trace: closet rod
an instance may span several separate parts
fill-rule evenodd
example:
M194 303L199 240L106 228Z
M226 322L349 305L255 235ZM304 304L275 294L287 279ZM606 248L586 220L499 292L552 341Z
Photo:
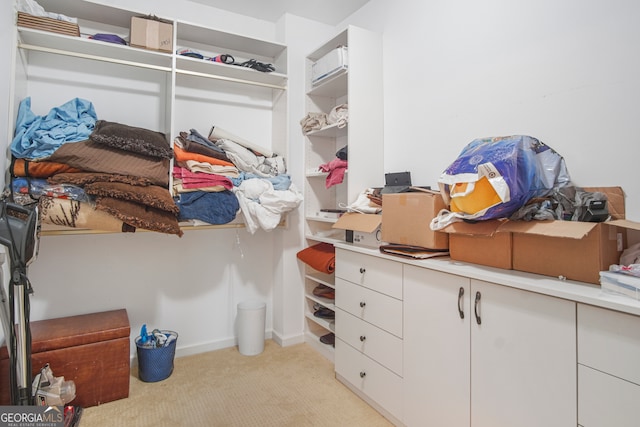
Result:
M266 83L257 82L248 80L241 79L216 75L203 73L192 71L177 69L176 72L177 73L185 74L199 77L203 77L221 80L251 85L264 87L281 90L286 90L286 86L282 86Z
M169 72L171 71L171 67L161 66L136 62L132 61L122 60L100 56L80 53L68 51L25 44L18 44L19 48L23 49L63 55L75 57L119 64L162 71Z

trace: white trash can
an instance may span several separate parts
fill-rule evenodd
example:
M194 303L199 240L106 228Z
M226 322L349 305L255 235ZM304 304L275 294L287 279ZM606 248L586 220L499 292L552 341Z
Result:
M260 354L264 350L265 330L266 304L258 301L246 301L238 304L237 309L238 345L240 354L251 356Z

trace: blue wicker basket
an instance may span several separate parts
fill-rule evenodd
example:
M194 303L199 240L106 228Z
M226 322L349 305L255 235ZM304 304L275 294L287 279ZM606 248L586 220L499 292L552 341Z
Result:
M173 337L166 346L156 347L150 347L140 342L141 338L139 335L135 340L137 349L139 379L145 382L156 382L161 381L169 377L173 373L175 351L178 334L173 331L162 330L161 332L169 337Z

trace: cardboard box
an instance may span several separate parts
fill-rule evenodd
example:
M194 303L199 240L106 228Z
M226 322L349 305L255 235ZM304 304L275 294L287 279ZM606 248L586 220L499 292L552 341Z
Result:
M501 231L512 232L512 269L595 284L599 284L599 272L607 270L611 264L618 264L621 253L626 246L626 228L635 228L635 223L624 220L625 212L624 193L621 187L591 187L583 189L592 192L602 192L607 196L609 212L613 221L601 223L569 221L516 221L508 222L501 226Z
M333 224L332 228L345 230L345 240L356 245L373 248L377 248L384 243L381 234L381 230L382 216L374 214L345 213Z
M611 223L599 223L568 221L514 221L503 224L502 231L512 232L512 269L595 284L599 284L599 272L608 269L611 264L617 264L621 253L626 245L626 234L623 229Z
M465 223L455 223L448 226L443 230L449 233L450 243L450 255L452 259L500 268L511 269L590 283L599 284L599 272L608 269L609 265L618 263L621 252L626 246L626 229L640 229L640 224L625 220L624 193L620 187L591 187L584 190L594 192L604 192L607 196L609 213L614 220L603 223L567 221L479 221L473 224Z
M130 40L131 46L172 53L173 51L173 25L168 22L142 17L131 17Z
M466 262L504 269L512 269L512 234L499 228L505 221L495 220L488 220L475 223L455 222L442 230L449 233L449 246L450 258L453 260Z
M445 250L449 249L449 235L444 232L431 230L430 225L432 219L446 206L439 192L428 190L420 191L382 195L382 240L391 243L418 246L432 249Z
M83 407L88 407L128 397L129 393L130 365L130 327L126 309L110 311L31 322L32 346L32 377L36 375L45 364L49 363L54 375L58 377L64 376L66 380L73 380L76 387L76 398L69 403ZM0 350L0 405L10 405L9 361L7 350L4 345Z

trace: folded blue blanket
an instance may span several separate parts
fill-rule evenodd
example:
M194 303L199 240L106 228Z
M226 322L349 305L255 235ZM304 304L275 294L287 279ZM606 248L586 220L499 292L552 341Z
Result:
M180 194L176 201L180 210L179 219L181 221L192 219L197 219L205 222L209 224L225 224L231 222L235 217L240 208L239 203L234 193L227 190L219 192L209 192L197 191Z
M23 158L32 160L46 158L64 143L87 140L94 128L97 119L97 115L91 102L78 98L73 99L62 105L51 109L46 116L37 116L31 110L31 98L27 97L21 101L17 116L15 134L11 146L11 152L17 158Z

